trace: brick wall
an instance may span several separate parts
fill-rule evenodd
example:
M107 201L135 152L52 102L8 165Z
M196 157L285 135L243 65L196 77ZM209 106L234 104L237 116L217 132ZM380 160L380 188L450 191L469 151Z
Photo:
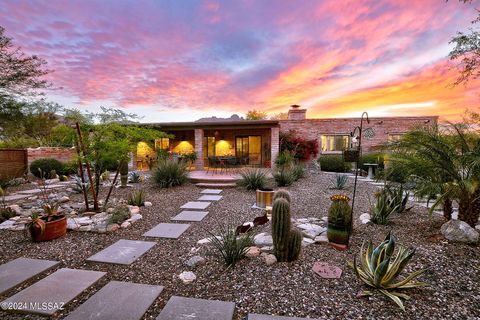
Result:
M44 158L53 158L63 162L67 162L71 160L75 157L76 153L75 148L65 148L43 147L37 148L27 148L27 154L28 166L30 166L31 162L37 159Z
M371 127L375 133L374 137L370 139L362 136L362 150L365 152L370 152L375 150L375 148L387 142L389 135L402 134L408 131L413 127L418 125L425 126L430 126L436 124L438 120L438 116L427 116L423 117L386 117L370 118L370 125L364 121L363 129ZM336 134L349 134L355 127L360 125L360 118L337 118L335 119L323 119L285 120L280 120L280 132L286 132L290 130L294 130L298 136L308 139L317 139L321 151L321 135Z

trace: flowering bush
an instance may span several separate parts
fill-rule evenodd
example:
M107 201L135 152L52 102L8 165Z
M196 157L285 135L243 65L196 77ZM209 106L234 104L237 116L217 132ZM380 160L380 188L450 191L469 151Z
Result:
M302 161L309 161L312 157L316 157L319 152L319 148L317 140L309 140L295 136L295 131L288 131L290 132L280 134L280 151L288 151L292 153L295 159Z

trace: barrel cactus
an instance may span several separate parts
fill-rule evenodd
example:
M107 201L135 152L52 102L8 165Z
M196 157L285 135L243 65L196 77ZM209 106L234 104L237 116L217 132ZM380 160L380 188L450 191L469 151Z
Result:
M328 214L328 218L327 235L329 242L344 245L348 245L351 228L351 218L352 210L349 204L349 197L342 195L335 195L331 197L332 203L329 209Z
M291 196L290 194L287 190L281 189L276 192L275 193L273 199L274 200L281 198L286 199L290 204L291 200Z
M290 204L288 200L283 198L278 198L273 202L272 215L272 234L274 250L274 254L279 262L287 262L297 260L301 250L302 234L297 230L292 230L291 227L290 208Z

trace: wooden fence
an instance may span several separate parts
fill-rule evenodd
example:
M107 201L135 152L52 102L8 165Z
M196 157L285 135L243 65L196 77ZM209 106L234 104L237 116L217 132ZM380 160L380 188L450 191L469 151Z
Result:
M27 171L28 169L27 150L23 149L0 149L0 179L9 179L18 177L22 177Z

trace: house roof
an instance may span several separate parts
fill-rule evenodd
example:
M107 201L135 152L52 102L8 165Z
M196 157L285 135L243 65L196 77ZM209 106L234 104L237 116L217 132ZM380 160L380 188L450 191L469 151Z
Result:
M154 123L141 123L140 125L162 128L172 130L192 130L197 128L206 129L235 129L250 128L270 128L279 126L279 120L243 120L233 121L212 121L190 122L176 122Z

